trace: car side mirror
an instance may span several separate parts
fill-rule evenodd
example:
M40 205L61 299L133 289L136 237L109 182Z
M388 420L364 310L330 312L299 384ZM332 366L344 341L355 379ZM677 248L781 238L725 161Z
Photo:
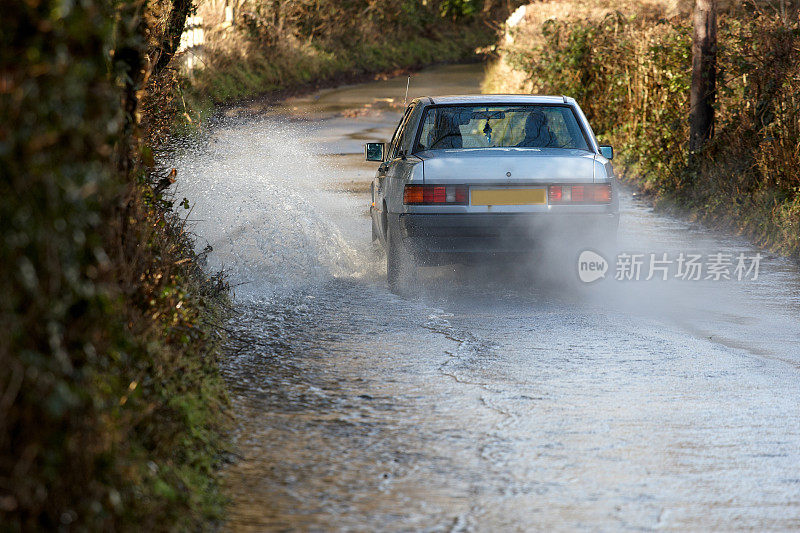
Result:
M609 160L612 160L614 156L613 150L613 146L604 145L606 146L599 146L599 150L601 155L605 158Z
M366 161L370 161L383 162L385 158L385 143L379 143L366 143L365 148L365 155Z

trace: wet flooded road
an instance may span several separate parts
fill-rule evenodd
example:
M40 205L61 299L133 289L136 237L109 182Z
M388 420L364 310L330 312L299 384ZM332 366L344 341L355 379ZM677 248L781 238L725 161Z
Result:
M791 263L764 253L758 280L729 281L607 282L579 292L531 281L529 264L426 269L418 296L404 299L387 292L384 259L370 244L367 189L375 165L363 163L362 142L389 138L400 115L405 78L326 91L263 110L255 105L238 109L178 155L179 197L190 197L198 245L212 244L211 268L226 268L235 287L237 315L231 322L230 357L224 369L233 396L240 460L225 472L225 485L232 501L227 528L234 531L301 530L564 530L735 529L782 530L800 528L800 272ZM620 249L643 253L757 253L745 241L716 234L666 216L626 195L622 200ZM412 80L411 95L479 92L480 66L453 66L422 72Z

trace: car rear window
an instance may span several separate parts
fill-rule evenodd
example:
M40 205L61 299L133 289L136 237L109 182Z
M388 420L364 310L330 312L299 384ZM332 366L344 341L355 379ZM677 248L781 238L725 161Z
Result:
M571 107L564 105L543 105L483 105L433 106L426 110L418 140L414 151L503 147L581 149L589 150L588 143Z

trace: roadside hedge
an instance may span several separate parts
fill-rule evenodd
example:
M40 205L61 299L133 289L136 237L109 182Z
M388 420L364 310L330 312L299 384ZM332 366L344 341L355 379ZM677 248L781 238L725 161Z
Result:
M138 2L90 0L79 2L13 0L4 4L0 24L0 257L0 530L139 530L196 529L221 514L223 500L217 490L214 469L226 444L223 438L225 391L217 370L219 329L216 324L225 315L225 281L206 275L177 214L165 199L154 193L137 125L138 101L146 67L148 14Z
M719 12L718 89L714 140L690 162L688 147L689 88L691 67L691 15L654 4L592 2L580 9L568 2L529 5L526 21L510 32L513 41L503 47L502 58L487 80L488 85L505 90L562 94L576 96L600 136L617 147L626 180L652 196L660 206L676 209L710 225L724 226L746 234L757 243L798 258L800 253L800 112L800 23L797 3L784 3L782 11L768 2L731 3ZM553 10L559 6L554 15L545 17L542 10Z

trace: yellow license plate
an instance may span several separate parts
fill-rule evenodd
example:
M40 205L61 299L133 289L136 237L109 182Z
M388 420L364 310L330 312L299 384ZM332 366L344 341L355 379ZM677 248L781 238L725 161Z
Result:
M471 189L471 205L521 205L546 204L546 192L544 188L531 189L515 188L507 188L503 189Z

